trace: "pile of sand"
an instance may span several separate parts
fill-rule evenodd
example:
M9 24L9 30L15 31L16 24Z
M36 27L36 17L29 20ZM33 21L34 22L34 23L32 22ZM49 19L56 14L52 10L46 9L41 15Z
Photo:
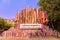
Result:
M40 30L21 30L17 28L12 27L8 30L3 32L2 35L4 37L14 37L27 38L34 37L47 36L57 36L57 32L52 30L53 29L50 29L46 28L46 29L42 31Z

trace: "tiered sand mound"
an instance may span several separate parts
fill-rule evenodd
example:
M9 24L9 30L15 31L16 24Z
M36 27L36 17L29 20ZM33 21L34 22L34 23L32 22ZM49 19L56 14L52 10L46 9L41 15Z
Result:
M27 38L33 37L46 36L57 36L57 31L53 31L50 27L50 30L47 26L46 30L45 28L44 31L38 30L21 30L13 27L8 30L3 32L2 35L4 37L14 37Z
M37 32L40 30L26 30L14 29L14 27L13 27L8 30L3 32L2 35L4 37L30 37L34 36L35 37L39 35Z

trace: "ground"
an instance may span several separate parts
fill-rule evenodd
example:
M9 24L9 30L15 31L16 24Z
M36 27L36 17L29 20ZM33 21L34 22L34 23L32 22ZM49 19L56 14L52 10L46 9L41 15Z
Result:
M60 40L60 38L54 37L42 37L36 38L38 37L34 38L6 38L0 37L0 40Z

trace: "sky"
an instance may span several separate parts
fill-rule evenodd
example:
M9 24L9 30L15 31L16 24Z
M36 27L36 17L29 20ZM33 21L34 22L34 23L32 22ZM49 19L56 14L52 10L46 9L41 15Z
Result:
M18 11L16 10L21 11L23 7L24 7L28 8L26 7L30 6L34 8L38 8L39 6L37 4L38 0L0 0L0 17L8 19L11 19L15 17L16 15L16 11Z

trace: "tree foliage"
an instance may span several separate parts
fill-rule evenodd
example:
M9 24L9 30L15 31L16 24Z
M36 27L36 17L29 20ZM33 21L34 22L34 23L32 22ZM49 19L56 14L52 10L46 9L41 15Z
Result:
M3 20L5 21L4 24L4 28L7 29L13 26L14 26L14 22L13 22L9 20Z
M4 23L4 19L2 18L0 18L0 29L3 29Z
M12 21L8 21L2 18L0 18L0 33L4 31L5 30L9 29L10 27L14 26L14 23Z
M51 25L55 26L56 25L57 26L56 24L55 24L57 20L60 20L60 0L39 0L38 3L38 4L41 8L41 10L46 10L48 14L48 17L50 25ZM54 24L54 25L53 25L53 24Z

